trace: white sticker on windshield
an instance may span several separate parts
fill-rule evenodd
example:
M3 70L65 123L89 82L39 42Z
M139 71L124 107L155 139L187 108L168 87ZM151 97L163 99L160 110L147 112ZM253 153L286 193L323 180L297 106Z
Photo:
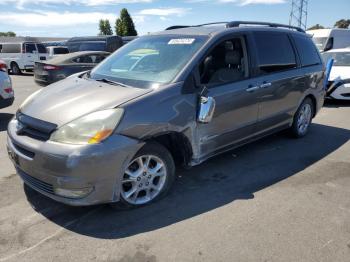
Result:
M195 40L194 38L183 38L179 39L172 39L167 43L170 45L188 45L192 44Z

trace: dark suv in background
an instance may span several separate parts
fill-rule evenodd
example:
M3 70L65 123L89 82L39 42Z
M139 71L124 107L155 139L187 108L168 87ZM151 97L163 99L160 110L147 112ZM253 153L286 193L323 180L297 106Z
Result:
M159 198L169 190L175 178L175 165L194 166L213 156L287 128L296 137L307 135L312 119L323 105L325 92L323 87L324 67L318 51L310 37L300 28L277 24L253 22L230 22L223 25L177 26L164 31L141 37L132 41L107 58L91 71L70 77L38 92L25 101L8 127L8 150L19 175L32 188L58 201L73 205L87 205L119 201L128 206L138 206L147 204Z

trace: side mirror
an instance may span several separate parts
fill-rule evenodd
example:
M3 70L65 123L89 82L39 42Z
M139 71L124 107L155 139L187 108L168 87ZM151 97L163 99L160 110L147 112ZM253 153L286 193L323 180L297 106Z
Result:
M200 96L200 101L198 117L197 121L200 123L207 123L211 122L215 109L215 99L212 97Z
M325 52L329 50L333 49L334 39L332 36L331 38L329 38L326 44L326 46L325 46L323 51Z

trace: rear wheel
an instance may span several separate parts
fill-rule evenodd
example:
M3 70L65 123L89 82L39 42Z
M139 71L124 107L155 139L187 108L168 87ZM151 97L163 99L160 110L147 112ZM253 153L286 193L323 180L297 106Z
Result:
M13 62L12 62L10 67L11 67L12 74L16 75L20 75L22 73L17 63Z
M163 146L157 143L152 142L145 145L134 157L129 163L123 174L121 189L121 203L116 205L129 208L136 207L148 204L157 200L166 194L169 190L175 179L175 166L174 161L169 151Z
M310 98L306 98L300 106L295 114L292 126L290 130L292 135L297 138L302 137L306 135L309 129L310 124L311 124L314 113L314 106L313 102Z

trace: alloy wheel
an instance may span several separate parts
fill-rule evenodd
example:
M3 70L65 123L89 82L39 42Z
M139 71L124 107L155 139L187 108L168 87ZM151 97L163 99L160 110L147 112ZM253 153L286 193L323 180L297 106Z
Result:
M312 117L312 112L311 105L307 103L305 103L302 107L299 113L297 121L297 125L298 131L300 134L304 134L306 133L311 121Z
M122 189L121 194L124 200L133 205L142 205L147 203L151 201L160 194L166 182L167 174L166 166L163 160L158 157L154 155L142 155L131 161L125 171L123 176L122 183Z

